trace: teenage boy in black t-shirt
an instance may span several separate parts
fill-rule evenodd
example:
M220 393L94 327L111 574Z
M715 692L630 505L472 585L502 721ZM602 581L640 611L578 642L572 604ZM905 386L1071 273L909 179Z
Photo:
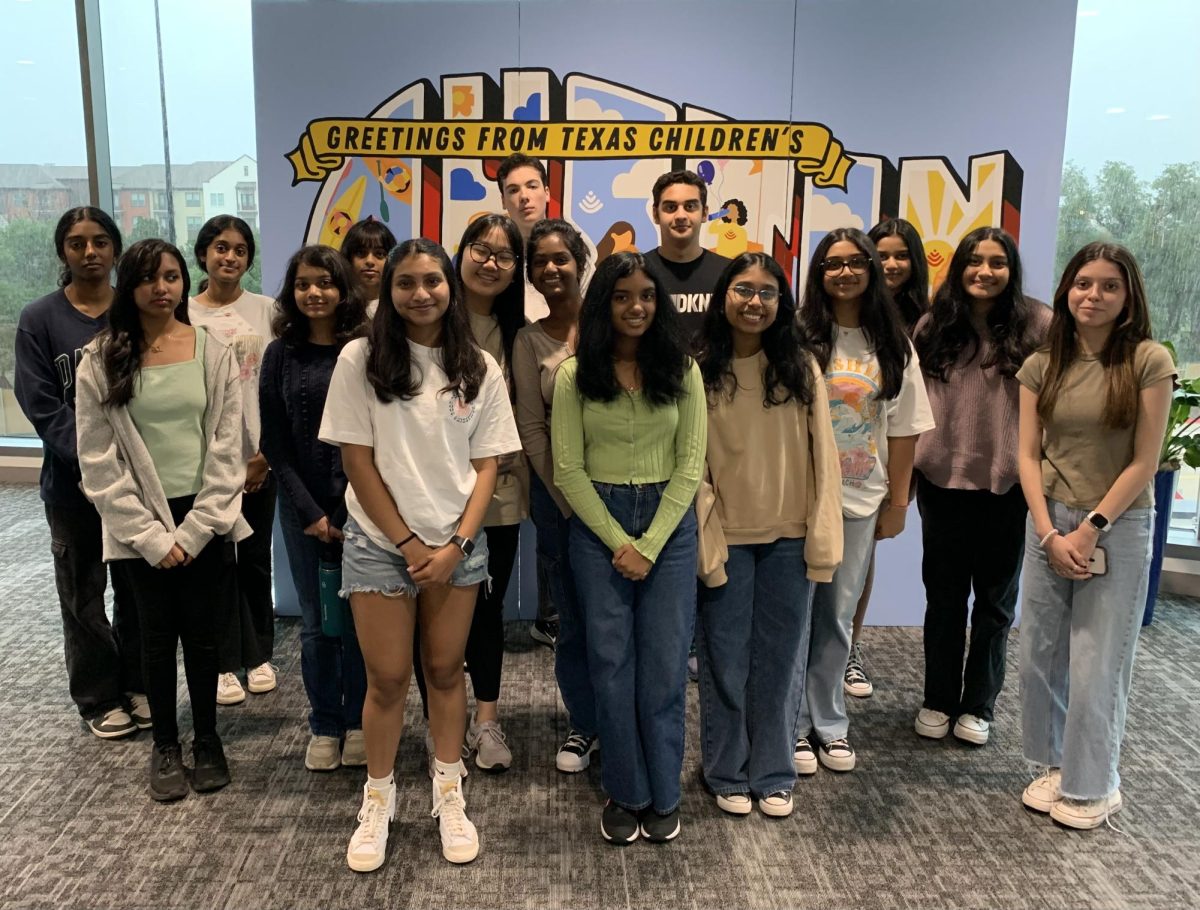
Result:
M699 331L716 281L731 260L700 247L700 230L707 220L707 188L703 179L690 170L676 170L663 175L653 185L653 218L660 230L660 247L645 254L646 264L664 283L684 321L689 334L694 337Z

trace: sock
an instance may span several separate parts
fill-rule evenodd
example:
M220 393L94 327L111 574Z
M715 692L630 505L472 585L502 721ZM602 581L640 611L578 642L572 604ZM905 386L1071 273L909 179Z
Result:
M435 778L434 782L439 792L444 793L454 788L458 783L461 777L462 766L460 760L452 763L445 763L435 758L434 762L435 770Z
M373 778L368 775L367 782L368 789L372 791L376 791L384 796L386 800L387 792L394 787L394 773L389 773L385 778Z

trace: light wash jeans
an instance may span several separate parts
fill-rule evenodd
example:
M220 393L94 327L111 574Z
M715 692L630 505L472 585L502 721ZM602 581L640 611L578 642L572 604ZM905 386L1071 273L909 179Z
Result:
M819 742L824 743L847 737L848 727L843 681L850 651L853 616L864 587L874 544L874 535L878 519L878 512L864 518L843 517L844 548L842 561L831 582L816 584L813 598L811 634L807 655L801 655L805 683L795 733L798 738L814 732Z
M717 795L748 794L761 798L780 791L791 791L795 784L793 729L802 694L801 653L807 653L812 584L807 580L803 538L782 538L771 543L730 546L726 564L727 584L713 588L701 587L697 629L703 774L708 787Z
M1136 643L1147 594L1153 519L1152 508L1127 510L1098 542L1107 554L1107 574L1079 582L1060 577L1050 568L1030 518L1027 523L1020 636L1023 749L1026 759L1036 765L1061 768L1061 789L1064 797L1098 800L1119 787L1118 764ZM1076 529L1087 513L1052 500L1047 502L1053 526L1063 535Z

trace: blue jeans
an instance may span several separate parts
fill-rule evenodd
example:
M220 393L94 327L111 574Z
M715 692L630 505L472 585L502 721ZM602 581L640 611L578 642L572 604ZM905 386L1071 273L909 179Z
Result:
M1062 795L1078 799L1096 799L1106 796L1119 787L1118 764L1136 643L1145 604L1152 542L1153 509L1143 508L1126 511L1098 541L1107 554L1107 574L1079 582L1060 577L1050 568L1030 518L1027 522L1020 636L1023 751L1027 760L1038 765L1061 768ZM1087 512L1051 500L1047 501L1053 526L1063 535L1077 528Z
M537 474L531 474L530 516L536 529L539 570L544 567L552 601L558 608L559 632L555 648L555 673L559 689L572 729L589 736L597 733L595 699L588 667L587 630L576 592L568 542L570 522L562 513Z
M570 546L577 591L587 625L588 665L595 694L599 736L603 747L602 784L614 803L634 812L650 806L661 815L678 808L684 744L687 659L694 623L696 587L697 527L694 509L689 508L659 555L646 579L637 583L624 578L611 565L613 553L577 516L571 519ZM639 538L648 528L660 504L665 483L636 485L594 484L609 513L632 538Z
M707 785L717 794L749 793L761 798L780 791L791 791L795 783L793 731L802 693L801 654L808 644L812 587L807 578L803 538L784 538L768 544L730 546L726 566L727 584L716 588L701 588L698 630L700 708L703 771Z
M301 608L301 672L310 705L309 724L312 735L340 737L346 730L362 728L362 712L366 691L365 669L351 614L347 610L344 631L340 638L329 637L322 632L319 586L319 562L323 545L317 538L305 535L302 520L292 504L281 491L279 497L279 517L293 580Z
M851 646L852 620L863 589L874 546L874 534L878 517L877 513L865 518L843 517L844 548L842 561L830 583L820 583L815 586L812 609L811 637L802 669L805 681L795 735L807 737L812 732L821 743L827 743L847 736L849 723L846 711L843 683Z

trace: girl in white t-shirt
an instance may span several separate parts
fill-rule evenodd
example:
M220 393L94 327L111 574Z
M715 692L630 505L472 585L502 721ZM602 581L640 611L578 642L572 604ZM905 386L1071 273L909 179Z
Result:
M844 557L830 584L818 584L814 597L805 686L796 732L795 767L799 774L814 774L819 763L834 771L852 771L857 760L849 741L843 681L850 649L853 614L862 592L875 541L897 536L904 528L917 435L934 425L917 356L905 335L903 321L887 288L880 257L873 242L860 230L842 227L829 233L816 247L808 273L800 317L803 333L825 375L833 427L842 469Z
M479 852L478 834L466 814L461 780L466 771L460 759L466 721L463 659L479 584L488 581L488 549L482 526L496 483L499 456L521 448L504 378L496 361L473 342L462 291L450 260L440 245L416 238L396 246L384 266L380 306L367 338L349 342L341 352L332 378L319 437L340 447L349 484L343 556L343 596L349 596L367 672L368 690L362 717L369 771L358 825L347 850L348 865L356 871L371 871L381 866L397 797L392 772L402 728L412 661L413 631L419 615L422 663L428 687L429 726L434 742L433 815L439 818L443 856L453 863L470 862Z
M274 299L242 289L241 282L254 260L255 242L251 227L243 220L233 215L219 215L209 219L199 231L194 248L197 264L208 276L207 287L189 302L188 313L192 324L200 325L232 349L239 365L243 404L243 457L247 460L242 512L254 533L237 547L237 571L228 577L218 622L218 704L231 705L245 701L246 695L237 674L245 667L248 690L253 693L265 693L276 688L276 674L272 666L274 613L272 596L271 547L277 487L260 447L259 385L261 362L266 346L274 338L271 322L275 307Z

